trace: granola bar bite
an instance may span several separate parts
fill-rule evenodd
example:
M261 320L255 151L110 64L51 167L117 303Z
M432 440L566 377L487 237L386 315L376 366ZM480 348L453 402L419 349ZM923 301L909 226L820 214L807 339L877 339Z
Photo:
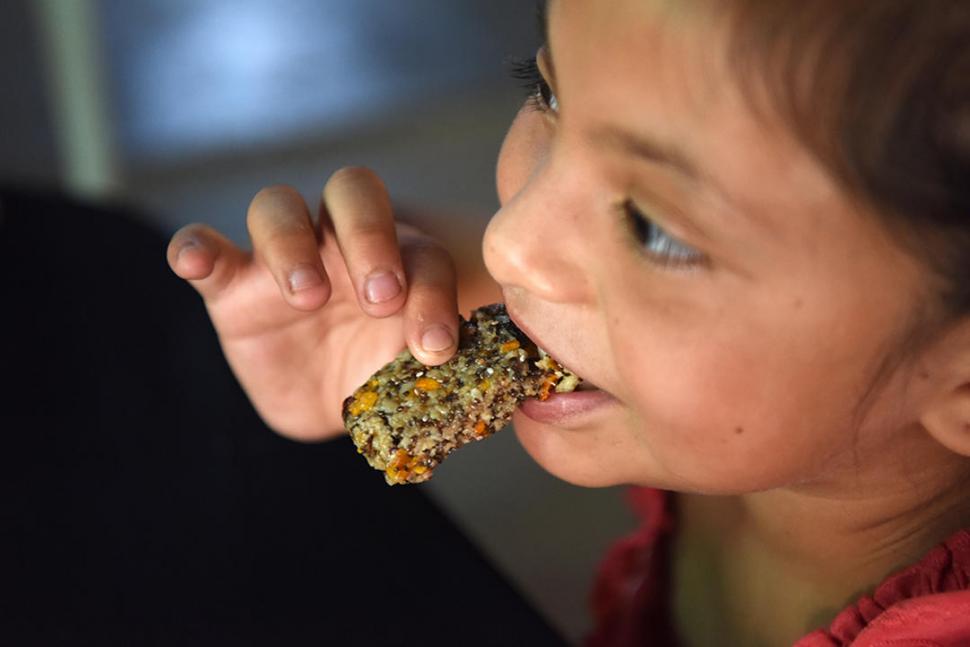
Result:
M375 374L343 402L343 420L355 445L371 466L383 472L389 485L421 482L430 479L435 468L452 452L467 443L485 438L505 427L521 400L532 397L547 399L553 391L566 392L574 390L581 379L562 367L540 349L511 322L502 303L473 310L469 319L461 321L458 352L448 363L429 368L419 362L406 350Z

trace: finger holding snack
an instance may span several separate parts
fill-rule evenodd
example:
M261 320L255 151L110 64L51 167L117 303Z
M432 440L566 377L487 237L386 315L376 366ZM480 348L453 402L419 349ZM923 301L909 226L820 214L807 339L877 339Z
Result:
M204 299L226 357L260 415L276 431L299 440L318 440L342 433L341 402L371 373L406 347L426 365L438 365L453 355L457 346L458 324L454 264L440 245L410 225L395 223L388 192L376 174L364 168L344 168L333 174L323 190L317 219L312 218L305 201L295 189L285 186L266 187L253 198L246 217L253 251L242 250L215 230L195 223L176 232L169 245L168 262L175 273L190 282Z

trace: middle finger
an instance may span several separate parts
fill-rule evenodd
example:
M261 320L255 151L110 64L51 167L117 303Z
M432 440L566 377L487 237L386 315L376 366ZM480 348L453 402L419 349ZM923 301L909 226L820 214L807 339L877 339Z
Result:
M383 183L378 176L368 169L351 167L339 170L331 176L323 192L322 218L329 218L361 308L371 316L382 317L394 314L402 307L406 299L406 284L389 196Z

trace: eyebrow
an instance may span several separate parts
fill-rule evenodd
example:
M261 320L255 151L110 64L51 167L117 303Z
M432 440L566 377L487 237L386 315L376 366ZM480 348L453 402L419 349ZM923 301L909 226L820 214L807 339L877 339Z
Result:
M615 150L648 163L662 166L677 173L696 185L706 187L712 190L734 211L743 214L752 221L762 221L756 214L710 174L701 169L683 150L674 145L661 143L637 133L613 126L605 125L593 129L590 139L598 145Z
M654 141L647 137L619 128L611 126L603 126L593 130L591 139L599 145L618 150L628 155L650 163L662 165L680 173L690 179L696 181L703 179L705 175L699 171L697 165L681 150L674 146Z

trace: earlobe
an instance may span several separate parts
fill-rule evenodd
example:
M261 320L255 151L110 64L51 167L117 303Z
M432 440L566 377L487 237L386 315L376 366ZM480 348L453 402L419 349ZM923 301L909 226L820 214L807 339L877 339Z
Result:
M922 418L921 422L930 435L947 448L960 455L970 457L970 383L966 383L952 390L930 406Z

